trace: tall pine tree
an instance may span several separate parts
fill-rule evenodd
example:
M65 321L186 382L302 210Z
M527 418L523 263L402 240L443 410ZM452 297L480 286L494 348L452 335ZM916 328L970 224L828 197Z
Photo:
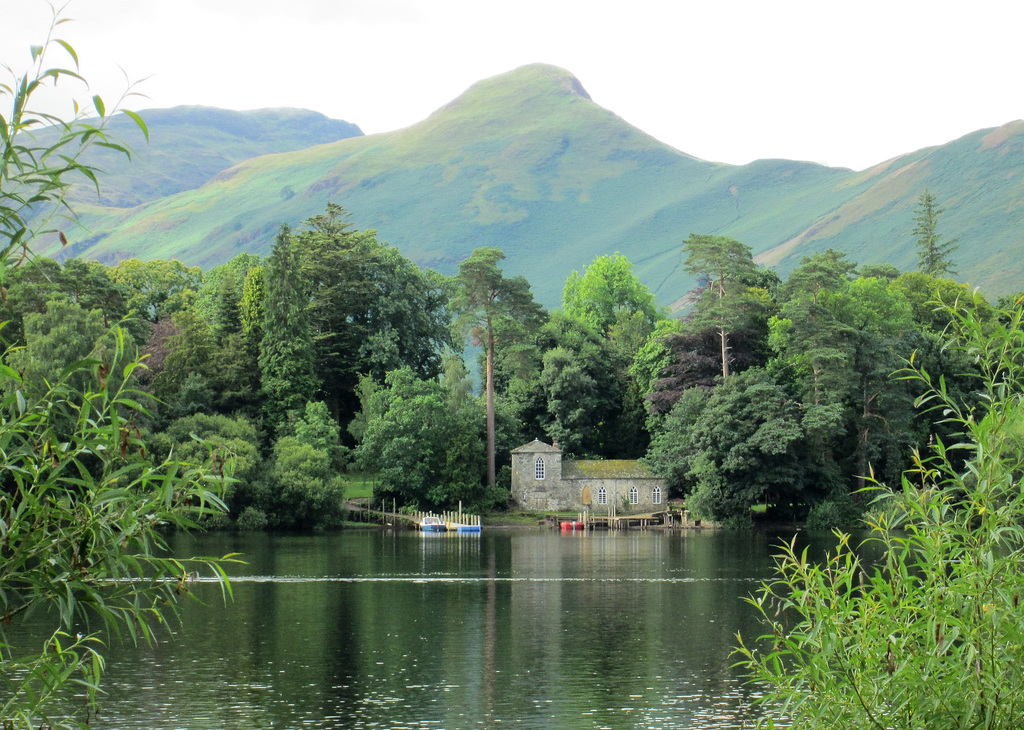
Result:
M689 273L695 275L706 287L694 310L693 323L699 328L713 328L718 332L721 354L722 377L730 376L729 336L744 327L754 301L744 296L749 287L747 283L753 279L757 271L750 247L732 238L703 234L692 234L684 243L683 251L686 257L683 267Z
M314 399L318 386L315 370L315 355L308 305L309 300L300 273L300 258L296 240L286 225L279 234L264 268L263 332L260 346L259 363L264 410L269 428L274 431L284 422L290 410L303 411L307 402Z
M218 286L216 305L214 316L214 325L216 333L222 337L226 337L241 332L240 303L237 282L234 272L229 269L224 273Z
M959 248L956 238L941 243L942 235L937 232L938 217L945 211L938 206L935 196L925 189L919 199L915 218L915 227L911 233L917 238L916 244L919 261L918 270L936 277L957 273L950 260L950 254Z
M524 326L526 330L534 329L543 318L543 310L534 300L529 284L523 276L506 278L497 263L504 259L504 253L497 248L478 248L460 264L456 282L458 291L452 307L459 314L457 324L459 328L470 333L474 344L484 347L486 360L485 375L487 449L488 463L488 486L496 485L495 448L494 363L496 338L495 329L503 320L513 320Z

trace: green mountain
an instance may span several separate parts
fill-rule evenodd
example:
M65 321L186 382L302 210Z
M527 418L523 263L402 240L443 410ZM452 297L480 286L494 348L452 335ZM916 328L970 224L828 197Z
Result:
M764 160L741 166L704 162L659 142L593 102L576 78L560 68L534 64L478 83L420 123L395 132L349 138L285 153L254 157L219 172L202 185L120 209L94 204L79 206L88 231L62 253L115 261L126 257L177 258L189 264L216 265L243 251L267 253L281 224L296 226L334 201L344 206L358 228L372 228L416 262L449 273L477 246L498 246L507 253L506 271L527 275L540 301L557 305L565 278L600 255L618 251L628 256L663 304L673 303L693 285L681 268L681 241L692 232L726 234L749 244L763 261L786 270L812 251L841 247L860 263L889 261L907 268L914 264L912 215L917 196L928 186L947 210L939 224L944 235L960 237L959 265L961 276L996 293L1017 288L1024 256L1015 255L1014 224L1024 197L1020 176L1024 123L1019 122L905 156L860 173L803 162Z
M840 205L809 221L805 230L765 252L758 260L787 271L810 252L833 248L848 252L853 260L863 263L887 261L907 270L918 264L910 232L915 206L922 190L928 187L946 211L940 219L940 231L945 239L959 238L959 250L952 255L961 279L982 287L988 294L1000 294L1024 289L1024 238L1019 227L1024 215L1024 121L1015 121L997 128L974 132L947 144L904 155L850 176L850 184L861 189Z
M133 121L123 116L116 116L109 123L110 132L131 149L132 159L97 147L90 160L103 171L100 197L97 202L95 187L78 186L72 198L80 203L98 203L107 207L128 208L181 192L198 188L222 171L252 157L295 150L363 135L358 126L341 120L333 120L317 112L295 109L264 109L249 111L234 111L198 106L181 106L172 108L141 111L150 135L149 144Z

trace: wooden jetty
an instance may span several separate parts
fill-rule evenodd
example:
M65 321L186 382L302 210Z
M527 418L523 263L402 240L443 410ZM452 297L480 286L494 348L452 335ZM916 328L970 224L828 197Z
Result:
M688 510L677 511L669 510L640 514L618 514L613 509L603 515L584 512L572 517L556 517L556 526L564 531L573 530L606 529L614 530L627 529L646 529L654 527L662 529L684 528L689 529L702 527L701 521L692 519Z
M461 508L456 512L444 512L437 514L426 512L417 512L413 520L418 525L423 525L427 518L434 518L440 521L445 527L447 532L464 533L481 533L481 516L462 513Z
M404 529L420 529L426 517L436 518L440 524L444 526L446 532L465 533L477 533L481 532L482 518L478 515L473 515L463 512L460 504L460 509L456 511L444 512L437 514L429 512L403 513L393 508L389 511L370 508L367 500L348 500L347 507L349 511L360 515L368 522L376 522L382 525L398 527Z

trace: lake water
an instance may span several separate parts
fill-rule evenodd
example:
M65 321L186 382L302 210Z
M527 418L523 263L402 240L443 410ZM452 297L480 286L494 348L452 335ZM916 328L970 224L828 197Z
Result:
M247 565L232 566L234 600L224 606L218 586L198 583L193 590L207 605L186 605L183 625L155 646L110 646L107 651L106 697L96 726L118 728L467 728L476 727L563 728L751 728L756 693L731 666L736 631L753 638L759 631L751 609L740 599L770 575L773 549L782 537L758 532L659 531L568 534L538 530L485 530L482 535L423 535L415 532L353 531L317 536L239 535L217 534L180 538L175 547L182 555L244 552Z

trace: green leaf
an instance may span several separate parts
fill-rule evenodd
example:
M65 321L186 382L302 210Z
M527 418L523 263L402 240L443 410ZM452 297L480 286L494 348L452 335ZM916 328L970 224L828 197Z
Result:
M0 376L7 377L19 383L23 382L20 374L5 364L0 363Z
M66 69L52 68L54 69L48 69L41 74L39 78L41 80L48 78L53 78L56 82L60 76L68 76L83 82L87 81L77 72Z
M69 376L78 371L91 369L93 367L102 364L100 360L86 358L73 362L62 370L59 377L59 381L65 381Z
M131 118L142 132L148 144L149 141L149 136L148 127L142 117L136 113L128 110L122 110L123 113Z
M103 142L96 142L96 146L97 146L112 150L123 154L130 159L131 157L130 150L126 147L117 143Z
M64 48L67 53L71 56L74 61L76 68L80 67L79 66L79 60L77 54L74 49L70 44L63 40L59 39L55 39L55 42Z

